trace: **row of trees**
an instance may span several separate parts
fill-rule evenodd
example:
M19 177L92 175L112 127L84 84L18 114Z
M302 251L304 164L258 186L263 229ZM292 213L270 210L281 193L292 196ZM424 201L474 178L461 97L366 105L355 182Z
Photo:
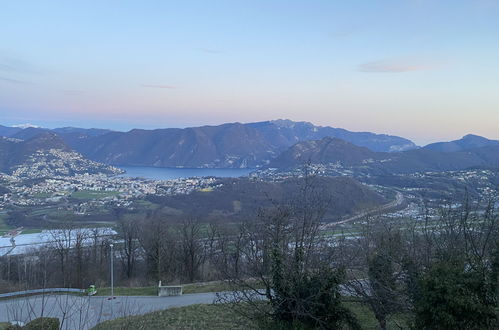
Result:
M206 224L190 219L180 222L173 222L152 213L140 219L121 216L114 230L99 228L80 228L77 223L69 223L60 228L48 231L47 240L51 242L40 247L34 247L22 254L16 254L0 257L0 288L5 290L47 287L71 287L84 288L91 284L107 286L109 282L110 252L110 244L114 243L115 248L114 265L116 272L115 280L118 285L149 285L161 280L167 283L181 283L199 281L214 280L219 278L215 271L215 241L222 235L217 226Z

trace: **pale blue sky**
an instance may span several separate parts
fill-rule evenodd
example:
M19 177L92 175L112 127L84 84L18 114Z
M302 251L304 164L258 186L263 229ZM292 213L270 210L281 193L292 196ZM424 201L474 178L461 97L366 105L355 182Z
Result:
M499 0L438 1L432 0L354 1L236 1L12 1L0 1L0 124L32 123L47 126L91 126L127 129L134 127L179 127L237 121L245 122L282 118L311 121L315 124L402 135L422 144L431 141L457 138L470 132L499 139Z

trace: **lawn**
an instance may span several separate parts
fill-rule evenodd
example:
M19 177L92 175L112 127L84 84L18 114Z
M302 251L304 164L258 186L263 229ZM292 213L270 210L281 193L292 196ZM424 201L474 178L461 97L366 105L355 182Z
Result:
M193 305L185 307L176 308L172 308L143 315L117 319L112 321L107 321L96 326L93 330L135 329L140 330L144 329L151 330L167 329L174 330L200 329L207 330L232 329L234 330L251 329L248 325L248 322L240 316L232 312L227 306L219 304L211 305Z
M208 282L204 283L196 283L183 285L183 293L186 294L198 293L215 292L219 292L228 290L229 288L227 285L222 282Z

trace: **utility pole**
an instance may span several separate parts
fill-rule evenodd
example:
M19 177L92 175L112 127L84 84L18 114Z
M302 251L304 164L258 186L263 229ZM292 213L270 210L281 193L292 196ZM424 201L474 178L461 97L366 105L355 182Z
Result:
M110 245L110 270L111 288L111 295L110 299L114 299L114 266L113 268L114 260L114 256L113 249L114 245L112 242Z

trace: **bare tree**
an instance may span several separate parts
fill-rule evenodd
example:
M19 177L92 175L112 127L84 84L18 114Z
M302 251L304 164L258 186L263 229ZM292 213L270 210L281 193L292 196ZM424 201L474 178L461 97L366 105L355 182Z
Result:
M340 284L344 281L344 273L342 269L335 266L333 248L319 230L330 201L327 191L321 184L320 178L306 175L303 179L296 181L295 194L279 201L273 200L273 207L261 211L257 219L245 222L241 229L242 242L238 252L245 265L229 275L229 281L233 286L233 291L227 296L222 296L220 301L229 301L245 307L241 311L253 319L259 318L265 322L275 322L288 327L299 324L324 329L334 329L347 325L354 329L359 327L352 314L342 305Z
M348 270L348 280L344 285L345 289L349 291L352 297L369 307L378 321L380 329L386 329L388 319L394 314L406 311L406 299L404 287L405 274L404 270L405 240L401 231L402 225L398 222L380 217L366 217L354 243L350 242L345 250L346 260L345 266Z
M139 250L139 225L137 221L132 219L128 219L123 217L118 219L117 228L118 226L118 236L123 242L119 247L119 254L123 267L126 276L129 280L134 273L136 261Z
M208 238L204 239L201 235L201 224L194 219L190 218L183 221L181 225L180 232L181 234L180 249L182 257L182 264L187 278L191 283L194 282L205 259L205 253L206 249L209 245L210 241Z
M145 254L145 256L149 264L149 268L152 272L154 274L155 280L161 280L165 274L165 269L172 264L168 262L176 252L171 249L170 239L171 229L169 224L155 213L154 213L147 216L141 223L141 230L139 236L140 244Z
M50 230L51 242L52 248L54 252L58 257L59 261L59 268L63 287L68 286L70 282L70 278L71 268L69 265L70 261L70 250L72 246L74 237L74 227L73 223L69 222L64 224L64 226L59 229Z

